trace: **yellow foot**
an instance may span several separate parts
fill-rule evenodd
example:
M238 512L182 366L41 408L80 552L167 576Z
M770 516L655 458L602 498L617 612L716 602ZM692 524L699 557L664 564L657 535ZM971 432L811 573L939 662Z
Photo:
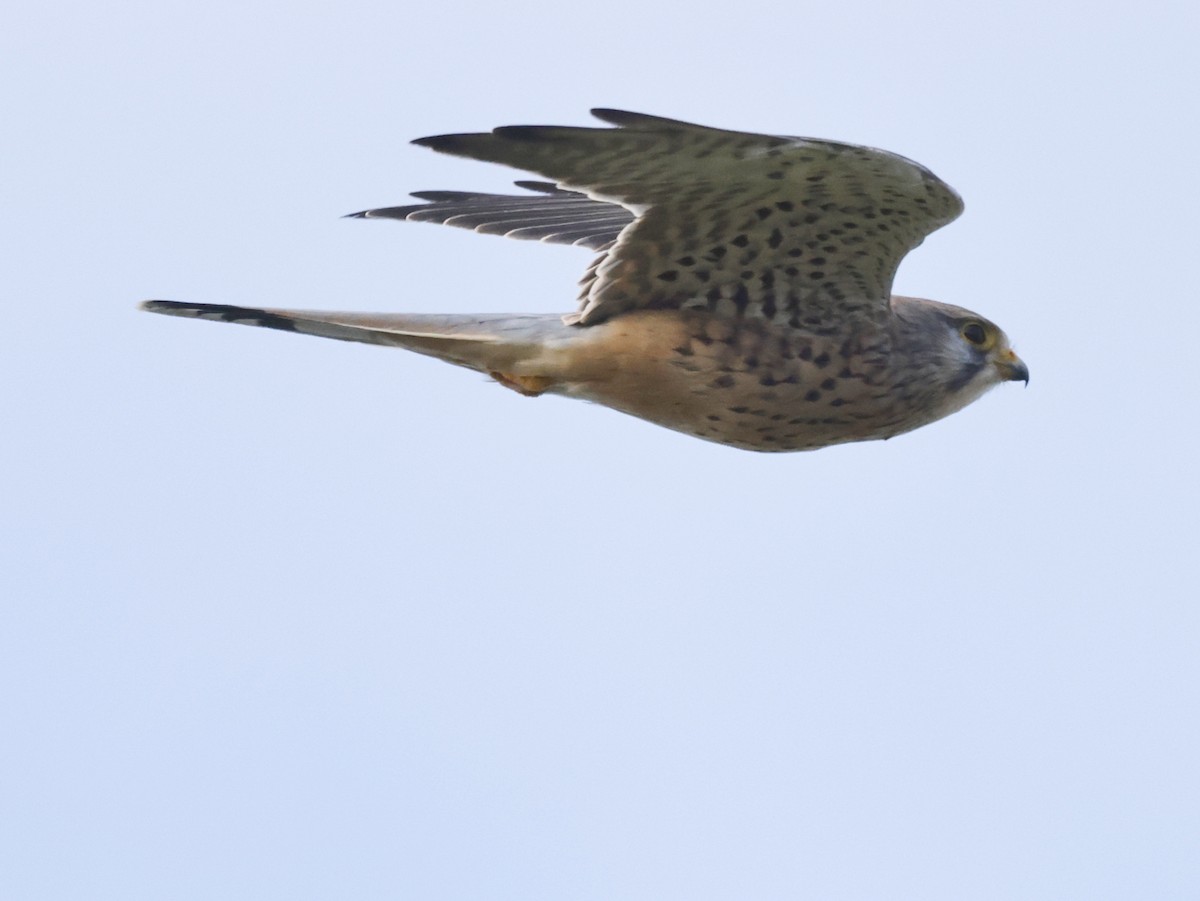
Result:
M553 383L551 379L539 376L528 376L514 375L491 370L488 374L500 384L528 397L535 397L546 391Z

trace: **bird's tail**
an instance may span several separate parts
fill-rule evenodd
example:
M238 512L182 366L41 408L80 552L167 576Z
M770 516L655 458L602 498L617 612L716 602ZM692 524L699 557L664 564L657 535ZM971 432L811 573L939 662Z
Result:
M270 309L211 304L192 304L161 299L142 302L141 309L161 314L251 325L337 339L405 348L495 376L508 386L529 393L541 393L505 381L500 375L538 374L537 359L560 339L566 339L575 328L564 324L556 314L536 315L489 314L467 315L349 313Z

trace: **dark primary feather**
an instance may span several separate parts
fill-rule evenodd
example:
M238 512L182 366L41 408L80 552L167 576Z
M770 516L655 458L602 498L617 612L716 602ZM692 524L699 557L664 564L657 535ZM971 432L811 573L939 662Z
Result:
M512 195L451 191L416 191L411 196L427 202L421 204L368 210L351 215L356 218L387 218L444 224L473 230L480 233L580 246L600 250L612 243L623 228L634 220L633 214L619 205L593 200L578 192L563 190L550 183L520 180L516 185L537 193L525 195Z
M412 143L444 153L512 166L553 179L558 186L639 206L673 200L680 190L694 189L699 182L710 190L758 184L771 173L773 160L788 160L790 167L837 159L840 165L831 175L837 182L856 180L868 185L900 187L900 181L910 181L900 192L914 202L922 199L929 232L957 217L963 207L957 194L926 168L902 156L873 148L821 139L771 135L725 130L656 116L609 109L593 109L592 114L618 128L524 125L499 127L490 132L445 134L416 139Z

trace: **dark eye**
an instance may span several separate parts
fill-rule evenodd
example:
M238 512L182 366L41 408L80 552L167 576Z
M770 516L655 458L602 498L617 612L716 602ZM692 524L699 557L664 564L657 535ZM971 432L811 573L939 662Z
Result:
M987 340L987 335L985 330L982 325L976 322L972 322L963 326L961 332L964 338L973 345L980 346L984 345Z

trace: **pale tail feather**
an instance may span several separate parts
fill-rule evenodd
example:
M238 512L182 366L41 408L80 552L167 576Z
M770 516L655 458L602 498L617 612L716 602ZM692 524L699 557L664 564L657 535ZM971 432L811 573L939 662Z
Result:
M537 357L546 342L566 335L572 330L558 314L532 315L494 314L460 315L352 313L255 308L214 304L194 304L162 300L152 300L141 303L141 309L162 314L258 326L336 339L404 348L486 373L510 371L519 364Z

